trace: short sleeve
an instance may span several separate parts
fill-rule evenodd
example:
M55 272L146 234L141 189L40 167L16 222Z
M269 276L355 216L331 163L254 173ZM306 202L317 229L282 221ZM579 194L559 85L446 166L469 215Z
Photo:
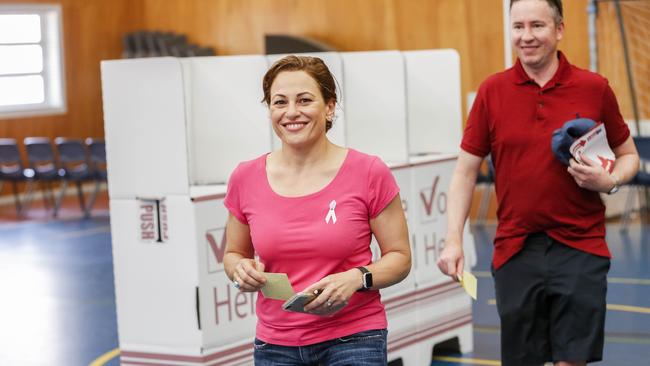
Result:
M487 106L486 93L486 87L484 83L479 89L468 118L461 143L461 148L465 151L477 156L483 157L489 154L491 148L489 134L489 110Z
M399 192L399 188L392 173L386 164L378 158L375 157L370 166L368 180L368 206L370 218L374 218L380 214L397 195Z
M224 205L232 215L236 217L242 224L248 225L248 221L243 213L242 204L242 188L243 190L242 181L242 168L240 164L232 173L228 182L226 196L224 200Z
M614 149L624 143L630 135L629 129L620 112L619 106L614 93L607 82L604 92L603 92L601 117L606 129L607 137L609 145Z

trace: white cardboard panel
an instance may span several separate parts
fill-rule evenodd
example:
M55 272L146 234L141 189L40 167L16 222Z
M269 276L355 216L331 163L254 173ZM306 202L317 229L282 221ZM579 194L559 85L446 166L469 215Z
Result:
M169 196L164 199L169 226L168 233L169 239L162 243L142 242L140 238L141 221L138 200L132 199L110 199L111 225L118 325L120 345L146 345L150 347L168 347L168 352L191 349L199 352L201 344L201 332L198 327L195 298L195 289L199 282L197 267L197 247L191 243L197 242L194 225L195 217L192 203L188 197L178 196Z
M261 101L263 96L261 85L263 76L267 68L267 62L264 56L221 56L190 58L182 64L191 81L187 83L186 103L191 110L191 117L188 124L190 168L192 185L201 185L225 183L236 166L240 162L253 159L271 150L271 129L267 109Z
M377 155L388 163L399 163L408 161L406 109L406 91L404 65L404 61L401 53L397 51L376 51L374 52L351 52L341 53L343 63L344 79L343 84L344 90L346 122L346 135L348 146L370 154Z
M226 222L229 214L223 203L223 197L212 199L197 198L193 206L196 217L195 223L197 236L198 260L197 267L200 278L200 297L201 319L204 348L217 348L234 345L245 340L251 342L255 335L255 327L257 319L255 312L255 304L257 300L258 293L241 292L234 288L225 273L223 259L226 244L225 235Z
M430 153L458 153L461 139L462 119L460 73L460 62L458 52L452 49L409 51L403 53L406 63L409 146L410 155Z
M430 286L449 281L449 277L441 273L437 266L437 260L444 245L447 226L447 205L448 189L455 163L455 159L427 164L418 165L411 168L412 179L411 200L412 215L409 222L409 232L414 238L413 266L412 270L415 274L416 282L419 287Z
M303 53L297 55L311 56L321 58L327 66L334 77L337 84L337 96L339 100L335 113L336 117L332 128L327 134L330 141L341 146L346 146L345 127L344 104L342 99L343 81L343 71L341 58L339 53L335 52L317 52L315 53ZM270 67L274 62L289 54L275 54L266 56ZM273 150L281 149L281 142L277 136L273 133Z
M151 59L105 61L101 63L104 118L108 168L108 181L111 198L127 198L170 195L171 194L188 194L188 167L185 118L185 106L181 68L177 58L149 58Z

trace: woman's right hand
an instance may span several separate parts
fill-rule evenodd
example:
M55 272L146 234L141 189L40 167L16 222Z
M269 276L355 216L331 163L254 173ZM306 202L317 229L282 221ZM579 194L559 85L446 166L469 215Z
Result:
M266 283L266 278L262 273L265 267L263 263L254 260L249 258L241 258L237 263L232 274L233 282L236 282L239 286L239 290L243 292L258 292Z

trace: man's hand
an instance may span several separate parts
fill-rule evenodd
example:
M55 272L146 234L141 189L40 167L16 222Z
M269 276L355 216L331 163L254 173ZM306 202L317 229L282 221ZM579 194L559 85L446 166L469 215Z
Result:
M573 159L570 160L570 165L567 169L574 179L576 183L582 188L594 191L606 193L612 189L615 183L614 179L597 163L583 155L579 156L583 163L581 164Z
M448 241L443 249L437 262L437 264L441 272L452 277L456 281L458 281L463 272L464 266L464 256L461 243L454 241Z

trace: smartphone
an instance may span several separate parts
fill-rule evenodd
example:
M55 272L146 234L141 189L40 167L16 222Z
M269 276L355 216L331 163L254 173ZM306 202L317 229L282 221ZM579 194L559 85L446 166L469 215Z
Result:
M299 292L294 295L285 302L282 306L283 310L288 311L298 312L305 313L304 306L310 302L315 299L316 295L311 293L305 293Z

